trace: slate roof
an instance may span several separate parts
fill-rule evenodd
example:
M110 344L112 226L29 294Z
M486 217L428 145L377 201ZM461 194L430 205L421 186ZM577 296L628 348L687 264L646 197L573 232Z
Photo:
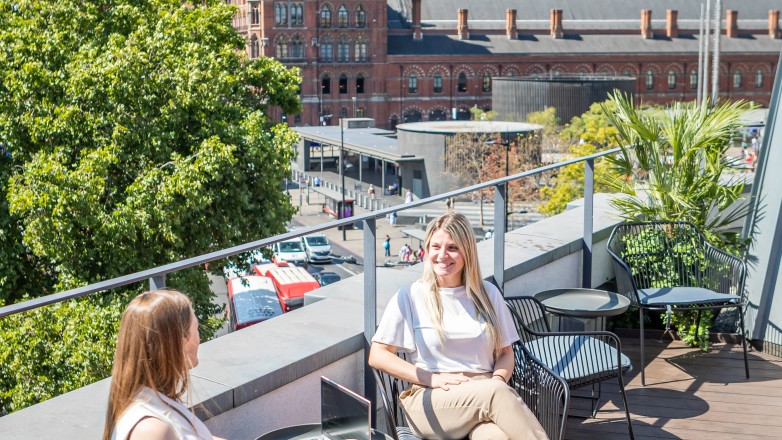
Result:
M462 8L468 9L468 20L470 29L504 29L506 9L517 9L518 29L548 29L551 9L563 9L563 28L568 29L640 29L640 12L643 8L652 10L652 27L659 29L664 28L666 9L678 10L678 24L680 29L698 29L701 1L691 0L422 0L422 27L429 29L456 29L457 9ZM738 10L738 29L767 29L768 11L782 9L782 3L778 0L722 0L723 10ZM412 17L411 0L387 0L390 29L408 27ZM724 23L725 15L723 11L722 18Z
M503 35L487 35L472 33L470 40L460 40L454 35L424 35L423 40L414 41L410 35L388 35L388 56L452 56L453 54L482 56L489 55L566 55L605 54L617 55L626 54L641 55L645 53L654 54L666 53L675 54L697 54L699 46L698 35L685 34L673 39L658 36L653 39L644 39L639 35L603 35L597 34L567 35L562 39L554 39L547 35L521 35L515 40L509 40ZM772 39L765 35L742 35L738 38L721 38L721 53L765 53L778 55L782 49L782 39Z

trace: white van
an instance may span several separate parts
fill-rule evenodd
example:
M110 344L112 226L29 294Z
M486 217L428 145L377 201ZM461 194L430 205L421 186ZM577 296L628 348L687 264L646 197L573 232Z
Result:
M278 242L273 245L274 256L273 261L276 262L285 261L292 264L301 265L305 267L307 266L307 254L304 249L301 238L295 238L289 240Z
M312 263L330 263L332 260L330 242L324 234L312 234L302 237L302 241L307 256L307 260Z

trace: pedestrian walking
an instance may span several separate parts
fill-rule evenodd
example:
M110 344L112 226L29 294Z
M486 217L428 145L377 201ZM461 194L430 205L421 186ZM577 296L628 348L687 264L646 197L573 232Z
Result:
M390 237L387 235L386 234L385 239L383 245L384 251L384 255L385 257L389 257L391 256L390 251Z
M413 200L413 196L411 192L409 191L408 190L405 196L405 203L411 203Z
M389 214L389 221L390 225L395 226L396 224L397 219L397 215L396 212L393 212Z
M368 197L369 195L370 199L374 199L375 197L375 187L372 185L374 184L370 184L368 188Z

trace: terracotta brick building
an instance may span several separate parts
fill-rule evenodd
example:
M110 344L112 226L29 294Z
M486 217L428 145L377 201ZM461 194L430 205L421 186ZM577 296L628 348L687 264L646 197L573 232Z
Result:
M246 38L249 57L270 56L302 70L301 98L304 106L301 115L286 116L292 125L336 125L339 117L374 117L378 127L391 128L402 122L469 118L469 107L491 108L492 78L499 76L601 75L636 77L636 97L645 102L661 103L695 99L699 75L698 68L700 2L689 0L607 0L539 2L512 0L226 0L239 6L234 25ZM747 99L767 106L782 44L777 0L723 0L719 88L720 97Z

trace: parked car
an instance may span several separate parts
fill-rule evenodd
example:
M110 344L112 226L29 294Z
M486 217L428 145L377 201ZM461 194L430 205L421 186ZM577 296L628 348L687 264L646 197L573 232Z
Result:
M304 246L300 238L297 238L279 242L278 242L273 245L273 262L279 262L284 261L292 264L301 265L305 267L307 266L307 254L304 249Z
M319 282L320 286L325 286L341 280L341 278L339 274L332 272L322 272L314 274L313 273L313 277Z
M302 241L307 256L307 260L312 263L329 263L332 261L331 248L329 241L324 234L313 234L302 237Z
M272 280L262 276L248 275L229 279L227 282L228 298L229 331L234 331L283 314L283 307Z

